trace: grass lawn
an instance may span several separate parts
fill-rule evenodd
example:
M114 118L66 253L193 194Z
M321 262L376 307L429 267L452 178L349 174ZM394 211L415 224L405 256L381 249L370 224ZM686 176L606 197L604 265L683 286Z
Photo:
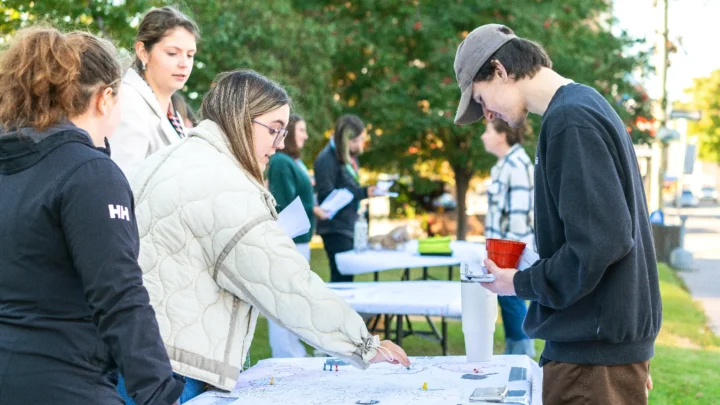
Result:
M695 404L720 405L720 337L714 336L708 327L705 315L692 301L689 294L680 280L667 266L661 265L660 274L664 316L662 329L656 345L656 355L650 364L655 387L650 396L650 404L655 405ZM270 357L266 320L260 318L250 352L250 361L254 364L259 360ZM440 345L415 336L403 338L403 347L410 356L442 355ZM448 324L449 338L448 347L449 355L464 355L464 341L460 322L450 320ZM311 268L325 280L329 280L329 268L324 251L317 247L312 250ZM502 353L504 349L504 333L499 316L495 334L495 353ZM400 279L402 270L381 272L380 281L396 281ZM447 279L447 267L430 269L430 276L440 279ZM419 330L430 330L424 321L413 322L413 327ZM372 281L372 274L355 276L355 281ZM411 272L411 278L421 278L421 270ZM542 349L543 341L536 341L538 357ZM458 277L457 268L453 274ZM312 355L312 347L307 351Z

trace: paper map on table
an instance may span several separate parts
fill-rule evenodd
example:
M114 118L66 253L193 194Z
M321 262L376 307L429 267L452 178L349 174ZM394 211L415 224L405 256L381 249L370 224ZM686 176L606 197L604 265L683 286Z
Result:
M190 401L187 405L276 405L315 404L320 405L355 404L373 400L378 401L378 405L398 405L469 404L469 397L476 388L506 386L513 395L505 400L505 404L532 405L541 405L541 371L531 359L525 356L495 356L491 362L466 363L464 356L449 357L425 357L411 358L412 364L410 369L385 363L372 365L364 371L349 365L341 365L336 368L326 364L327 358L273 359L262 360L258 364L242 373L235 390L230 393L208 392ZM523 379L510 382L512 368L514 376L520 375ZM421 389L426 382L427 390Z

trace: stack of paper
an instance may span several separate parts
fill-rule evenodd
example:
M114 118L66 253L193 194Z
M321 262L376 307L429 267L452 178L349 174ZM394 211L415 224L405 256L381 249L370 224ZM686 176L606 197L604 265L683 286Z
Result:
M282 211L278 214L278 218L277 222L280 226L291 239L309 232L311 226L310 222L299 197L298 197Z
M325 200L321 203L320 208L327 212L329 218L332 219L337 213L337 212L343 208L352 201L354 197L352 193L348 189L342 188L344 189L336 189L331 192Z
M375 196L382 196L397 197L399 193L391 192L389 191L390 187L394 184L394 181L388 180L378 181L375 187Z

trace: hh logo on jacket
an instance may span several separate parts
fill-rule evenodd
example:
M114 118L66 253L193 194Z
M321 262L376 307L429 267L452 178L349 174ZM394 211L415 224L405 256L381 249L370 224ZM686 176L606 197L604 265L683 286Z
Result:
M109 204L109 214L111 219L125 219L126 221L130 221L129 210L128 208L121 205L115 205Z

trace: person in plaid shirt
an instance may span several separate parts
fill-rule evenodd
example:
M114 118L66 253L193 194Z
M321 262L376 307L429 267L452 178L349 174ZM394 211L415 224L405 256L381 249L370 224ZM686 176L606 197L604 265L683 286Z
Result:
M524 128L514 129L503 121L496 119L487 124L482 139L486 150L499 158L491 173L492 182L488 190L488 211L485 221L485 238L509 239L521 241L532 247L534 238L533 225L533 191L534 165L522 147ZM506 338L506 354L525 354L532 357L535 353L533 342L521 329L527 310L525 302L516 296L498 296Z

